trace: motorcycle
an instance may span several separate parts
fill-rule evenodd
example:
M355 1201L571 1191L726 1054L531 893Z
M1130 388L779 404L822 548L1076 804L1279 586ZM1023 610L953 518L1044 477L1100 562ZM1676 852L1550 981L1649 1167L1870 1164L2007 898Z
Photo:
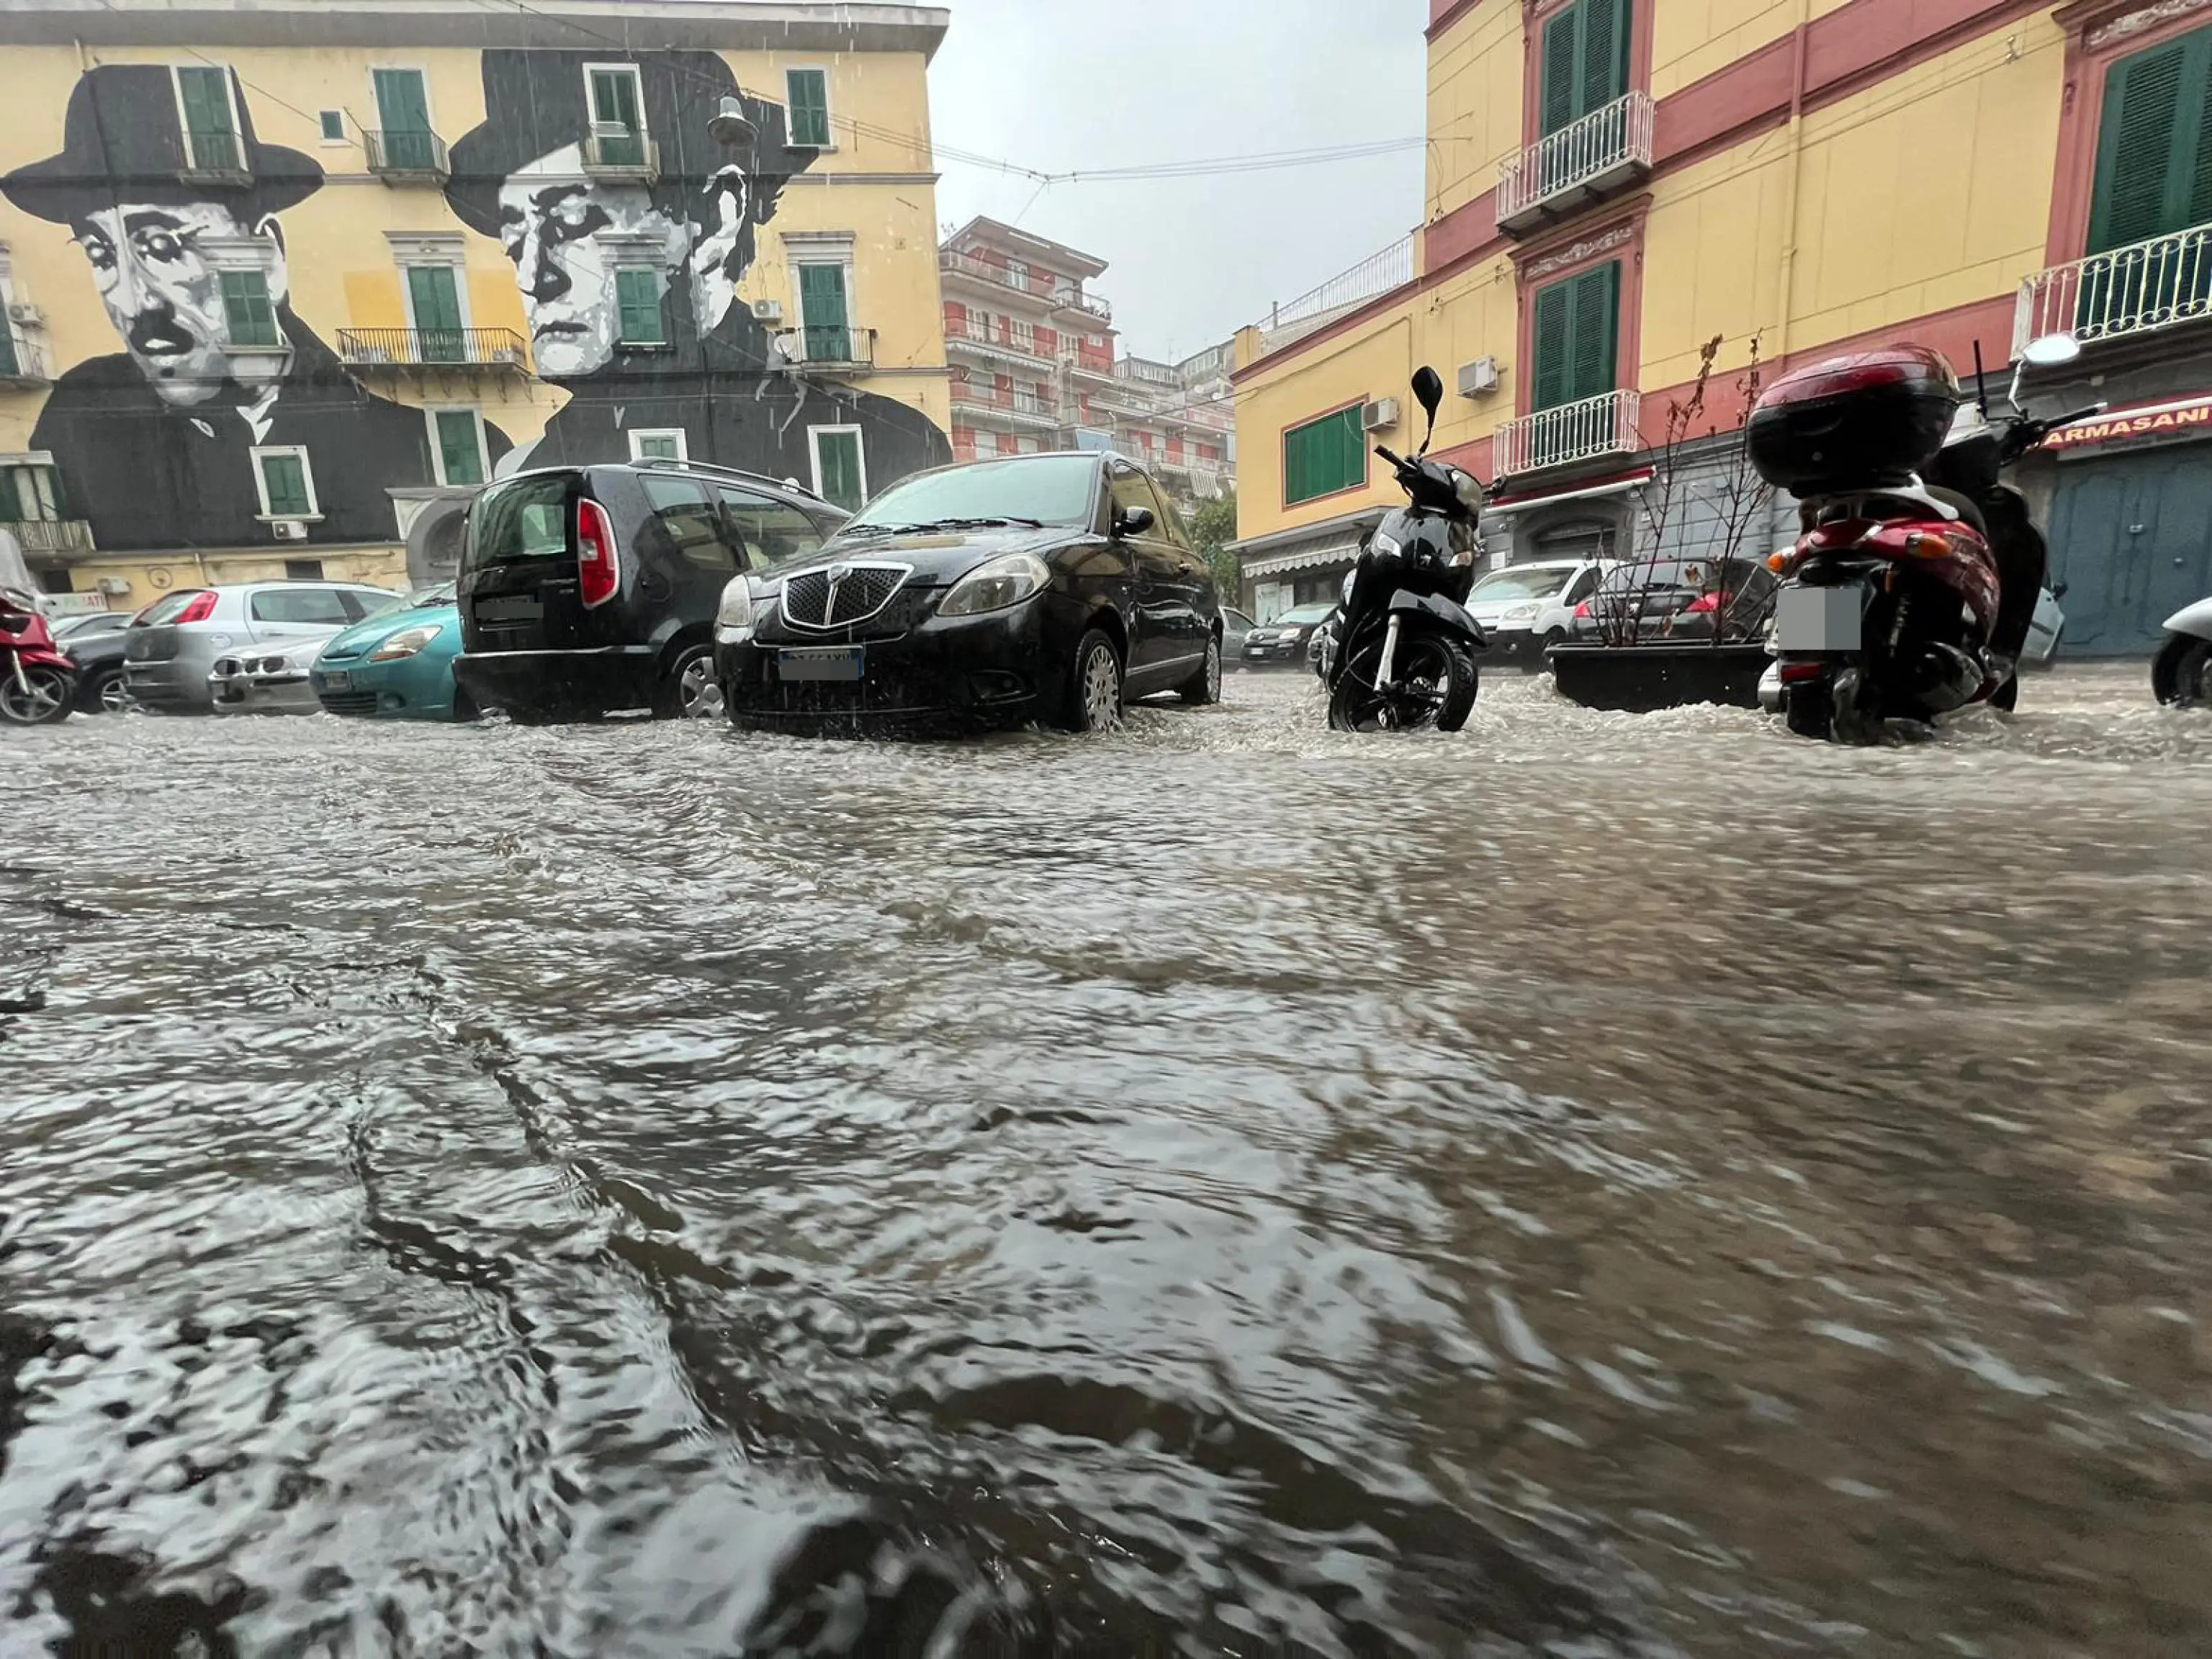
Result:
M0 720L16 725L30 726L58 722L68 718L78 688L75 662L58 649L34 597L0 586Z
M1905 347L1858 354L1783 376L1763 395L1751 414L1747 441L1761 476L1799 497L1803 535L1767 562L1784 582L1778 593L1772 638L1783 713L1792 732L1850 743L1871 742L1892 717L1927 721L1979 701L2008 711L2018 702L2017 669L2044 592L2048 549L2023 496L2002 475L2057 428L2098 411L2100 404L2045 420L2017 412L1992 422L1977 362L1975 399L1966 402L1948 362L1935 350ZM2062 366L2080 353L2071 336L2052 336L2029 344L2014 379L2010 403L2016 412L2026 368Z
M1379 445L1373 453L1392 465L1409 504L1389 513L1371 533L1346 580L1341 605L1322 641L1318 668L1330 692L1329 724L1341 731L1460 730L1479 695L1476 655L1486 644L1483 631L1462 607L1473 585L1484 485L1462 469L1426 459L1443 395L1443 382L1432 368L1422 367L1412 380L1414 394L1428 419L1421 449L1407 459Z
M2153 662L2153 688L2160 703L2184 708L2212 704L2212 597L2185 607L2164 623L2168 637Z

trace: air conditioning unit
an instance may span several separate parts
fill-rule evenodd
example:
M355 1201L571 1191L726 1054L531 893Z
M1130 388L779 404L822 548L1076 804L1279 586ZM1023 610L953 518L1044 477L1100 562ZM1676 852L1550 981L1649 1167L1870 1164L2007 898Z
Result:
M35 305L25 301L7 305L6 311L8 319L17 325L28 328L43 327L46 320L42 310Z
M1499 383L1499 367L1495 356L1485 356L1462 366L1458 374L1458 391L1462 397L1474 398L1496 390Z
M754 301L751 307L752 314L756 320L771 324L781 323L783 314L783 309L780 300L768 299Z
M271 524L275 538L281 541L305 541L307 537L308 526L304 521L298 520L277 520Z
M1400 404L1396 398L1383 398L1365 404L1362 411L1362 424L1364 430L1370 432L1384 430L1394 428L1398 424L1401 417Z
M131 591L131 584L126 579L112 576L106 576L99 579L96 584L97 591L105 595L118 597L127 595Z

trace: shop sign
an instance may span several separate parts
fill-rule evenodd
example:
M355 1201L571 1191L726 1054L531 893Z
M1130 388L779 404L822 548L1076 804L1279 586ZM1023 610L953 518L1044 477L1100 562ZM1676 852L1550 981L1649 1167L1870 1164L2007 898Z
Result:
M2108 410L2055 431L2045 440L2045 448L2062 451L2112 443L2179 436L2212 435L2212 392L2155 404Z

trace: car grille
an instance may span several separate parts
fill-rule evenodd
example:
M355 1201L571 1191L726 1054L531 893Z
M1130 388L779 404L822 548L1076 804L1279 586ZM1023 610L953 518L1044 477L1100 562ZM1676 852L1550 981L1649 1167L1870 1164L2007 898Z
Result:
M887 564L848 564L804 573L788 579L784 585L781 614L796 627L814 629L844 628L866 620L884 609L911 572L911 566Z
M374 692L333 693L325 691L319 694L320 703L325 710L335 714L348 715L368 715L376 713L379 696Z

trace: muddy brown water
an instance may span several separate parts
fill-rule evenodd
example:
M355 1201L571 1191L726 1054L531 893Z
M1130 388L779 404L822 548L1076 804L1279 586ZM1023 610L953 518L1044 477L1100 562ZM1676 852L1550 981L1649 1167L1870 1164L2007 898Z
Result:
M2136 1654L2212 1649L2212 721L2154 709L2134 669L2034 681L2022 714L1866 753L1808 747L1746 714L1587 714L1534 680L1492 678L1465 734L1396 742L1331 736L1302 677L1231 680L1224 708L1139 710L1124 735L902 747L738 738L716 724L537 730L109 718L4 737L0 1146L0 1650L236 1654Z

